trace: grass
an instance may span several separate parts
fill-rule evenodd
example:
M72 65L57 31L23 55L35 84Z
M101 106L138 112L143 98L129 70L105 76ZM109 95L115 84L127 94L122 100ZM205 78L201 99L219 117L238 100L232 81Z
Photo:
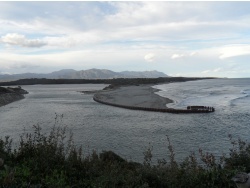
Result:
M100 153L93 151L89 154L85 155L84 150L80 147L75 146L72 132L69 131L66 126L57 126L55 122L49 134L43 133L39 125L33 125L33 133L25 133L20 136L20 142L18 148L12 149L12 141L8 136L0 140L0 187L31 187L35 188L46 187L67 187L71 188L82 187L100 188L104 187L126 187L145 188L149 187L160 188L176 188L180 187L201 188L222 188L220 187L230 188L235 186L231 179L233 175L240 171L250 172L250 144L239 139L235 140L230 136L232 148L228 157L224 156L217 160L212 153L204 153L200 148L198 157L192 154L186 158L182 163L176 163L174 149L167 136L169 155L166 159L158 160L157 164L152 165L152 146L143 152L144 160L140 163L126 160L111 151L104 151Z

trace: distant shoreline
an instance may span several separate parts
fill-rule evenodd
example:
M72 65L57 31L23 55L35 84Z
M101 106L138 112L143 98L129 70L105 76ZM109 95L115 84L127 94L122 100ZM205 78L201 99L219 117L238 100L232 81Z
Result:
M109 84L121 86L128 85L135 85L148 84L155 85L163 83L181 82L208 79L216 79L212 77L160 77L158 78L126 78L106 79L39 79L35 78L29 79L22 79L14 81L6 82L0 82L0 86L22 85L36 85L41 84L45 85L50 84Z

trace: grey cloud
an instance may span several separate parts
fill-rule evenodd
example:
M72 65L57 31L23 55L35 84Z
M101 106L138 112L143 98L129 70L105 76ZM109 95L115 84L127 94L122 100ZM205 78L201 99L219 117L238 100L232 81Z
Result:
M34 39L36 40L27 40L23 45L23 46L28 47L41 47L47 45L47 43L38 39Z
M19 46L35 48L40 47L47 45L48 44L44 41L40 39L28 39L23 35L22 35L15 33L8 33L10 34L6 34L6 35L1 37L1 42L7 44L11 45L15 45Z
M13 68L16 69L27 69L38 68L41 66L24 63L21 63L19 64L11 65L10 68L13 69Z

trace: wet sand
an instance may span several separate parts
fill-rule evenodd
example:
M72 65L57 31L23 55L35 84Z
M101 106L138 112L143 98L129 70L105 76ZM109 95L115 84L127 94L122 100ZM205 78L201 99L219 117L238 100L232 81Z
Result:
M122 105L139 107L154 108L167 109L166 104L173 102L171 99L165 98L162 97L154 93L160 90L158 90L151 87L153 85L140 85L138 86L125 86L117 88L113 90L103 91L96 93L95 95L99 100L110 103Z

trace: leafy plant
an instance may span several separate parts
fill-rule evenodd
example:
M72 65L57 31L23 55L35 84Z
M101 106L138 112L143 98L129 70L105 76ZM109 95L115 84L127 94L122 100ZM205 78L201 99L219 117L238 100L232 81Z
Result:
M142 188L151 187L178 187L205 188L236 187L230 180L233 175L240 171L250 171L250 144L239 139L234 141L230 135L232 148L228 157L224 155L219 159L216 159L213 154L205 152L200 149L198 157L192 152L183 162L176 163L174 149L167 135L169 156L165 159L158 160L157 164L152 163L153 153L153 146L150 145L144 152L144 162L139 163L128 161L111 151L102 151L100 154L93 150L89 155L84 155L84 151L81 147L77 147L74 143L72 131L68 130L67 126L61 125L63 116L56 115L55 122L49 133L46 134L39 125L33 125L33 132L29 133L25 133L20 136L20 141L19 145L16 149L12 149L12 141L8 136L0 140L0 185L3 187L102 187L138 187Z

